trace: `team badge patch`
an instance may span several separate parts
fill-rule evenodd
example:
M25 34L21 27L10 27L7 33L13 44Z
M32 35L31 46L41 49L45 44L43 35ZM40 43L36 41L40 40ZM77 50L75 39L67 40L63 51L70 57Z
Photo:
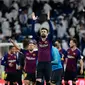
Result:
M47 43L47 41L44 42Z

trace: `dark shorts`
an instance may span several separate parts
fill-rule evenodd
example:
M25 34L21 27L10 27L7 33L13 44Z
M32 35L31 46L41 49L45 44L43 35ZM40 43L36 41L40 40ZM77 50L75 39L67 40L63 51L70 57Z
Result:
M7 81L16 82L17 77L17 73L14 73L10 72L12 73L7 73L6 72L7 76L5 80Z
M77 71L75 72L67 71L66 69L64 79L66 81L70 80L75 81L77 80Z
M51 77L52 67L51 62L39 62L37 68L37 78L41 78L42 80L44 77L47 83L49 81Z
M21 72L17 72L17 77L16 75L17 79L16 77L17 81L23 80L22 79L22 73Z
M36 80L35 73L25 73L27 74L24 80L29 80L33 82L37 81Z
M51 81L53 84L60 83L61 83L63 70L62 68L60 69L59 69L52 71Z

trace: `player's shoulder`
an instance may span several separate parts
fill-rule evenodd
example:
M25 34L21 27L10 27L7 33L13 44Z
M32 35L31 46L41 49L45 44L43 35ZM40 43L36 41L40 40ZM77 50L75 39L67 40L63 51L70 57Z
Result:
M78 47L77 50L76 48L77 52L81 52L81 51Z
M8 51L7 54L6 52L4 56L8 56L9 55Z
M67 52L71 50L71 48L69 48L68 47Z
M66 52L66 50L64 48L60 49L64 52Z
M56 47L52 46L52 51L56 51L57 53L58 49Z
M38 54L38 50L34 50L34 52L32 53Z

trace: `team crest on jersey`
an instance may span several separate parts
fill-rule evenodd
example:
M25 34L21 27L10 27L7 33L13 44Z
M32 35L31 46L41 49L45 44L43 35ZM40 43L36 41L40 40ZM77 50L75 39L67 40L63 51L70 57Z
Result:
M76 55L76 53L73 53L73 55Z
M36 54L33 54L33 56L36 56Z
M10 57L7 58L10 59Z
M13 57L16 59L16 56Z
M48 43L46 40L45 43Z

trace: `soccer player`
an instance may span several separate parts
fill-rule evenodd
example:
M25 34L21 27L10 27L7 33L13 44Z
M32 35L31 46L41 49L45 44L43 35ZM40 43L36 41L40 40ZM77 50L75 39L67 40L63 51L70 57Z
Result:
M61 85L62 77L63 68L61 62L61 57L59 52L57 48L53 46L52 47L52 62L51 60L52 66L52 72L51 81L52 85Z
M16 82L16 65L19 65L19 61L18 63L15 53L16 48L14 46L10 46L9 49L8 53L4 54L6 55L2 58L1 64L5 66L5 71L7 75L6 79L4 79L8 82L10 82L10 85L13 85L14 82ZM5 85L7 85L6 83Z
M51 23L49 19L49 13L48 16L48 21L50 28L51 29L47 28L47 26L42 27L40 30L40 36L37 36L37 35L34 30L35 24L35 20L37 19L34 14L33 12L32 16L33 20L32 27L32 34L35 40L36 39L38 43L38 61L37 70L37 74L36 85L41 85L42 83L42 81L43 77L44 77L46 81L46 85L50 85L50 79L52 70L51 59L51 55L52 43L53 29ZM50 34L49 32L50 29Z
M77 47L77 40L74 38L73 37L70 41L70 47L67 51L67 59L68 57L67 61L65 75L64 79L66 84L67 85L69 84L67 84L68 80L72 80L72 82L73 84L71 85L76 85L77 75L77 62L79 59L81 68L80 71L80 73L83 74L83 61L81 57L81 53L79 49Z
M66 62L67 58L67 54L66 50L61 47L61 43L58 39L56 42L55 40L55 46L59 51L61 56L61 60L63 68L63 73L62 78L64 78L64 68L65 70L64 65Z
M28 84L32 83L32 85L34 85L36 79L35 75L36 69L36 64L37 58L38 54L37 56L37 51L34 51L35 47L35 41L33 40L28 41L27 49L25 50L26 49L21 49L12 41L14 40L10 40L17 49L24 54L25 58L25 62L24 69L25 73L27 74L24 81L25 85L30 85Z
M16 74L17 78L16 80L18 80L16 82L20 85L22 85L22 76L24 64L24 54L23 54L16 49L16 52L15 53L17 57L17 59L19 63L19 68L18 65L16 71L17 69L17 76Z

